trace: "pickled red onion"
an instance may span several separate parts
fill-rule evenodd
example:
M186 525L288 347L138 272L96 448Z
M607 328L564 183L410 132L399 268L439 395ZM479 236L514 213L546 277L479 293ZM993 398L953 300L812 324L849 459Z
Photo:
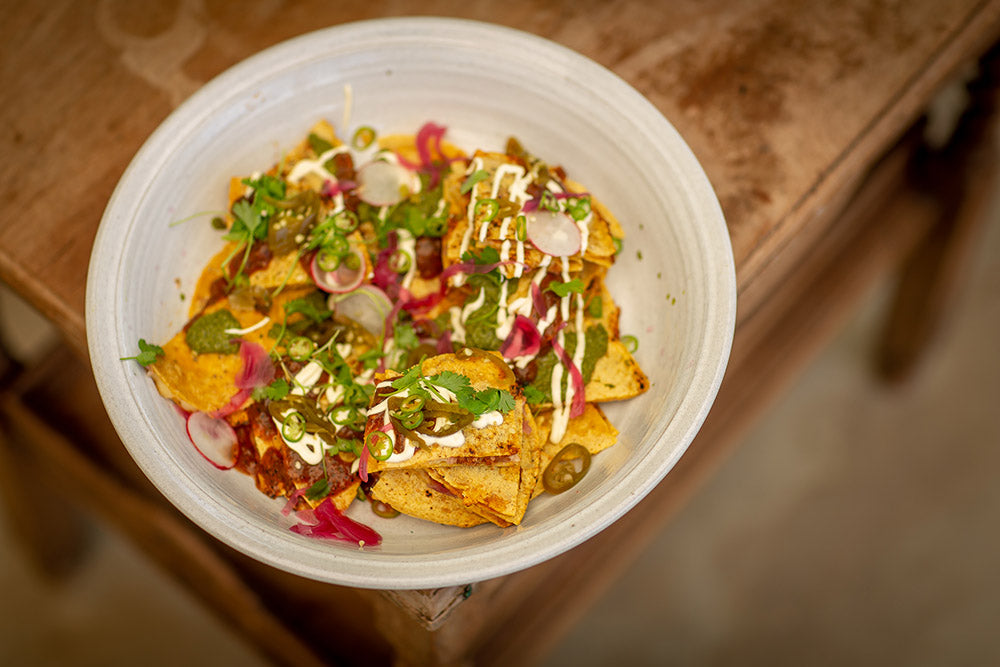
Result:
M334 506L328 497L313 510L300 511L295 514L303 523L291 526L290 531L308 537L325 538L358 544L360 546L378 546L382 540L381 536L372 528L348 518Z
M551 342L552 347L562 363L569 369L571 380L574 386L574 394L571 405L570 413L570 417L576 417L583 414L585 407L585 388L582 373L573 362L563 347L554 339Z
M533 356L539 353L541 345L541 335L536 325L528 318L522 315L517 315L515 319L510 333L499 350L505 359L512 359L523 356Z

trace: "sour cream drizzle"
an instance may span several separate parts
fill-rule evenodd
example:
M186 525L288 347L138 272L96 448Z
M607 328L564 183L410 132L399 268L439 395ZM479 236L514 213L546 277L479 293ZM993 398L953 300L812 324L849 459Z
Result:
M563 364L554 364L550 389L553 401L553 414L552 427L549 438L554 443L561 441L565 434L576 389L571 377L567 380L565 395L562 391L563 376L566 370ZM575 347L571 362L582 374L582 364L586 349L583 314L583 294L575 294L575 315L574 319L575 331ZM569 301L571 294L559 300L564 322L569 320ZM562 279L569 282L569 269L568 258L563 257ZM557 336L557 343L565 350L565 330L561 330Z
M416 240L412 233L408 230L400 227L397 231L397 247L399 252L403 252L409 257L410 263L404 276L401 282L401 286L406 289L410 288L417 271L416 258Z
M292 183L297 183L303 179L307 174L314 174L324 180L337 181L337 177L325 167L325 163L338 154L350 152L348 145L341 145L327 150L314 160L306 158L301 160L296 163L288 175L287 180Z

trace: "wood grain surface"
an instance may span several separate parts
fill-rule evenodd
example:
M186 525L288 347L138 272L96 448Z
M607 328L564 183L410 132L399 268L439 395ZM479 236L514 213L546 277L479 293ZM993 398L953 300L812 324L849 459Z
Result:
M326 26L373 17L416 14L464 17L501 23L541 35L576 50L610 68L647 96L680 131L704 166L718 194L731 232L741 293L740 319L750 315L768 295L749 288L813 218L821 215L920 112L930 92L997 33L1000 2L987 0L806 2L782 0L644 2L622 0L553 2L518 0L500 3L441 0L334 2L223 2L207 0L95 0L10 3L0 26L2 75L0 196L0 277L56 322L76 350L84 355L84 294L89 254L104 205L133 154L162 119L201 84L244 57L286 38Z

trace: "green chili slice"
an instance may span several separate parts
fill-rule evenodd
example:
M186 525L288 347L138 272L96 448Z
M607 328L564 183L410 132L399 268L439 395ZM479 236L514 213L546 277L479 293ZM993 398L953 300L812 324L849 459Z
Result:
M559 204L558 200L552 192L548 190L543 190L540 198L539 207L554 212L558 212L559 208Z
M582 221L590 214L591 208L590 199L587 197L581 197L581 198L570 200L567 204L567 213L576 221Z
M416 395L409 396L404 399L398 408L401 413L406 414L415 412L421 410L425 404L425 400L422 396Z
M411 430L415 429L422 424L424 417L423 413L419 410L411 413L402 413L399 418L403 426Z
M296 361L305 361L311 356L315 348L315 343L311 340L303 336L299 336L292 339L288 345L287 350L290 357Z
M305 419L302 414L296 411L292 411L285 416L282 422L281 430L282 436L287 442L298 442L303 438L306 432L306 424Z
M350 407L346 406L336 406L338 407L331 408L327 414L330 421L339 426L350 425L357 421L357 411Z
M587 449L578 443L574 442L568 444L559 451L545 469L542 475L542 482L545 490L552 494L558 494L568 490L581 481L589 470L591 462L591 454Z
M385 433L381 431L372 431L366 437L366 445L371 456L378 461L385 461L389 459L393 452L393 444L391 438Z
M346 209L341 209L335 213L332 217L333 224L336 229L344 234L352 232L358 227L359 221L356 214Z
M343 258L344 265L349 269L353 271L360 268L361 260L357 253L351 252Z
M382 518L390 519L400 515L400 512L389 505L380 501L372 499L371 506L373 513Z
M348 240L341 234L334 233L329 235L324 241L322 245L322 249L335 256L342 257L349 252L350 248Z
M398 249L389 257L389 267L397 273L406 273L412 265L413 260L409 252L402 249Z
M478 218L482 216L484 222L489 222L493 220L499 212L500 208L499 202L495 199L490 199L489 198L477 200L474 209L474 217Z
M635 336L631 335L621 336L621 341L625 346L628 351L633 354L637 351L638 347L638 340Z
M341 256L332 251L328 248L322 248L317 254L316 261L318 266L322 271L331 272L335 270L339 267L341 260Z
M352 138L352 147L358 150L363 150L369 147L376 139L376 132L371 126L360 126L355 132Z
M522 214L517 216L516 221L516 240L520 242L524 242L527 240L526 221L526 216Z

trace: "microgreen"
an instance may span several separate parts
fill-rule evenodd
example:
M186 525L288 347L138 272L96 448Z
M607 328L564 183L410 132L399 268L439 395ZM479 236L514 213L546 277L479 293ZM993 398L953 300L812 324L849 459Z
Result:
M322 307L322 303L321 299L302 297L287 302L284 307L286 317L296 313L300 313L317 324L332 316L332 311Z
M165 355L164 350L159 346L147 343L143 338L138 339L138 346L140 351L138 355L130 357L123 357L119 360L135 360L144 367L147 367L156 361L157 357Z
M560 297L564 297L571 293L582 293L584 289L584 285L581 279L576 278L567 282L562 282L554 281L549 285L547 289L553 292Z
M322 478L310 487L304 494L307 499L311 501L318 501L330 494L332 488L328 479Z
M527 402L532 405L537 405L546 402L547 399L545 394L534 386L529 384L524 387L524 393Z
M475 185L477 183L489 177L488 171L480 169L474 172L467 177L460 188L460 194L467 194Z

